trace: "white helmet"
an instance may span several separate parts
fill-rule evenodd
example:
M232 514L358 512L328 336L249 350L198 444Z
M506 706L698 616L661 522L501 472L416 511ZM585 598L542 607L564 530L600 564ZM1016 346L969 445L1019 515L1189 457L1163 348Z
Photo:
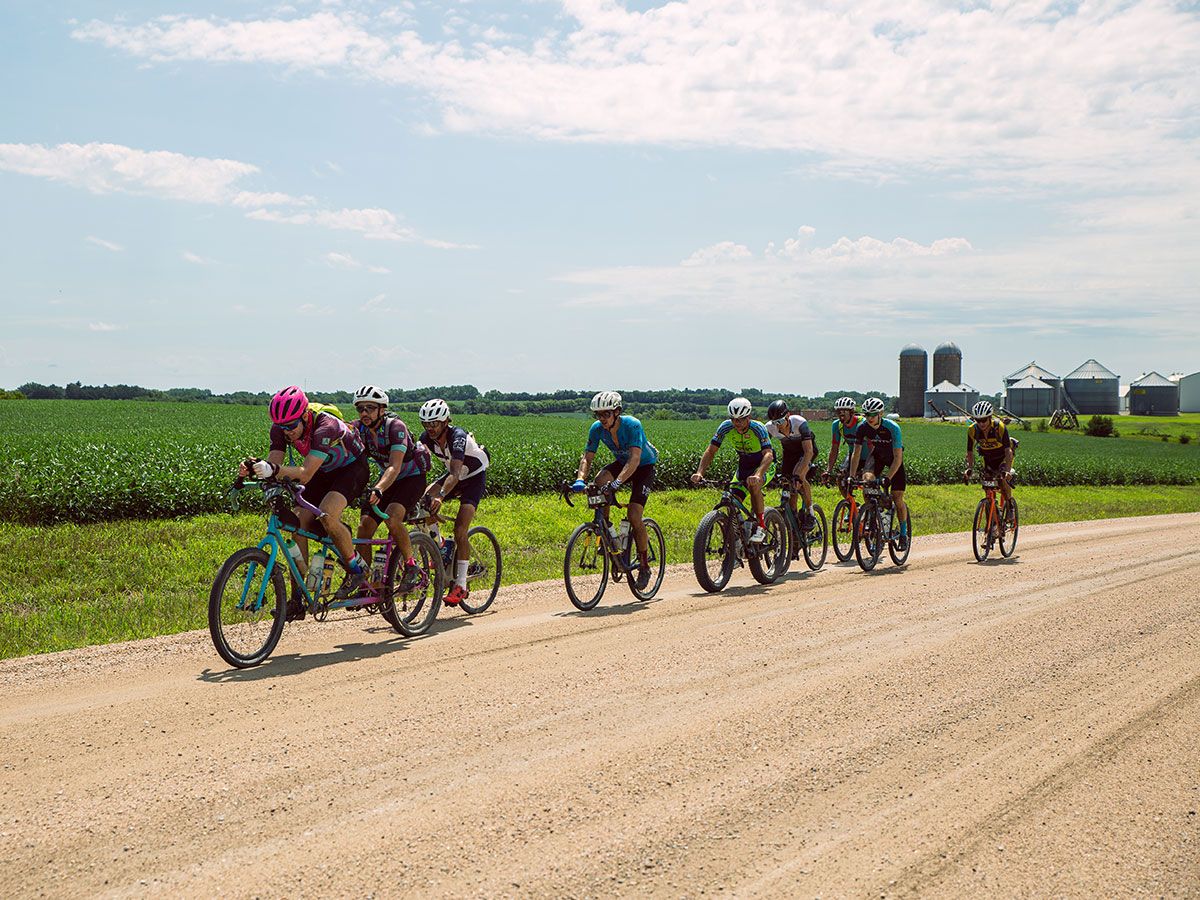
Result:
M445 400L435 398L427 401L420 407L418 415L421 422L442 421L448 421L450 418L450 409Z
M872 415L882 414L885 408L885 404L881 399L874 397L870 397L865 400L862 405L862 410L865 414Z
M845 410L852 411L856 410L856 402L852 397L844 396L836 400L833 407L835 411L841 411Z
M622 407L622 397L618 392L612 391L601 391L592 398L590 406L592 412L609 411Z
M753 407L750 401L743 397L736 397L728 403L728 412L731 418L737 419L747 417L751 415Z
M988 401L984 400L980 400L973 406L971 416L976 419L984 419L993 416L993 405Z
M353 401L355 406L362 402L368 402L378 404L386 407L389 403L389 398L387 393L377 386L371 385L364 385L356 391Z

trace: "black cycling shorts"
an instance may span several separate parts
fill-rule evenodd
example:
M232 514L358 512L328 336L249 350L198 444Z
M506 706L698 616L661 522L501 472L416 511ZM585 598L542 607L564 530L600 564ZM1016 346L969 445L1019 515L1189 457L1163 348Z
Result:
M336 492L342 495L348 504L356 502L366 487L370 472L367 460L364 456L347 465L331 471L320 470L306 483L303 498L318 507L329 493Z
M764 454L761 452L749 454L739 454L738 461L737 477L736 478L737 482L744 483L750 476L755 474L762 463Z
M903 463L896 472L892 475L889 487L889 491L902 491L906 489L906 477ZM891 463L880 463L873 461L863 467L864 472L870 471L875 473L877 477L881 477Z
M981 453L984 470L999 474L999 472L1005 468L1004 464L1005 454L1003 450L997 453Z
M444 499L458 499L462 505L470 505L477 508L485 494L485 488L486 470L482 470L475 475L459 482L456 486ZM441 491L448 474L438 479L435 483Z
M638 467L628 483L631 489L630 503L645 506L652 489L655 472L655 464L646 464ZM615 479L624 467L624 462L615 461L604 467L603 471L607 472Z
M413 475L398 479L387 489L383 493L382 501L378 504L379 508L385 512L390 504L397 503L403 507L406 513L414 508L420 499L426 487L426 477L424 472L420 472Z
M801 475L806 473L795 473L794 470L803 458L803 445L785 445L783 449L782 458L777 469L778 473L785 478L790 477L794 474ZM819 469L815 444L814 445L814 454L810 464L807 480L812 481L814 477L813 468ZM819 478L819 470L815 476Z

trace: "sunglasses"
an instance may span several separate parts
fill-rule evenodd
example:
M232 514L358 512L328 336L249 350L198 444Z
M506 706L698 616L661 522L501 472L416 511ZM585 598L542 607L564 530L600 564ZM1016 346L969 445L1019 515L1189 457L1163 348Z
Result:
M599 420L615 415L615 410L604 410L602 411L598 411L594 413L594 417Z
M280 424L281 429L290 432L300 427L303 423L303 417L300 417L289 422Z

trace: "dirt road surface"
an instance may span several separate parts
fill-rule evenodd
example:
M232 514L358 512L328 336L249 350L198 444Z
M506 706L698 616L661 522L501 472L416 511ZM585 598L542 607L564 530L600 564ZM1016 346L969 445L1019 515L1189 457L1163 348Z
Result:
M0 896L693 896L1199 896L1200 867L1200 514L1025 528L1013 561L975 565L965 535L919 538L905 571L884 562L873 576L841 564L759 588L742 569L721 596L700 593L688 566L673 569L658 600L640 604L616 584L593 614L576 614L556 582L504 590L491 613L474 619L444 611L434 633L406 641L373 616L289 626L274 657L259 669L231 672L199 633L0 663Z

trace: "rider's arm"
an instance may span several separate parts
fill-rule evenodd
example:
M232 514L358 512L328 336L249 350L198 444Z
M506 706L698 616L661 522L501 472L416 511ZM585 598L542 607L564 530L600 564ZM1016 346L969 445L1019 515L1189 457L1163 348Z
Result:
M375 485L375 489L384 492L394 483L403 466L406 454L404 449L392 449L390 453L387 467L382 471L378 480Z
M617 479L623 483L628 481L636 471L640 464L642 449L635 446L630 449L629 458L624 467L621 469Z
M711 462L719 448L716 443L710 443L702 456L696 471L702 478Z
M460 481L465 465L463 459L452 459L448 463L448 473L443 482L440 490L436 495L440 500L453 491Z
M902 466L904 452L902 447L896 447L893 452L892 461L886 473L886 477L891 478L894 473Z
M595 450L589 450L584 452L581 457L577 474L577 480L585 480L590 469L591 464L595 455Z
M322 454L311 452L304 459L303 466L280 466L277 477L290 479L298 481L302 484L307 484L320 468L326 457ZM276 460L268 460L274 462Z
M856 473L858 468L862 450L862 446L861 442L855 441L853 444L853 448L850 453L850 458L848 472L849 476L856 477Z
M831 442L831 446L826 468L826 474L832 474L837 459L840 451L840 442L837 438L833 438Z
M760 478L764 478L767 471L769 469L775 458L773 449L769 446L764 449L762 459L756 473Z

